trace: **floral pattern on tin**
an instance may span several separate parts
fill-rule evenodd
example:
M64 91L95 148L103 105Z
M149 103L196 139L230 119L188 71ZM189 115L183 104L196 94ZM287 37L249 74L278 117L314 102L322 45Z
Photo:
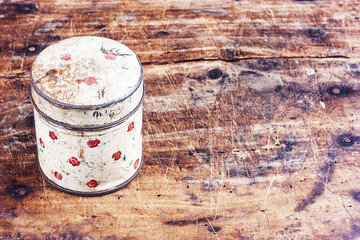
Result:
M120 159L122 154L122 152L120 151L115 152L112 156L112 158L116 161Z
M80 165L80 161L78 161L78 159L74 157L72 157L68 159L69 163L73 166L79 166Z
M42 148L45 148L45 144L41 138L39 138L39 141Z
M86 83L87 85L91 85L96 83L97 81L98 80L94 77L93 76L85 78L84 77L83 82Z
M54 172L55 177L59 180L62 180L63 177L61 173L57 172Z
M98 182L95 180L91 180L85 184L90 188L96 188L98 186Z
M67 53L62 55L61 54L60 59L61 59L65 61L67 61L71 60L71 54Z
M100 142L100 140L96 139L94 140L89 140L87 143L87 145L91 148L97 147Z
M105 55L103 56L108 60L112 60L113 61L118 57L114 54L112 53L108 53Z
M58 138L56 135L53 131L49 131L49 135L51 139L55 140L59 139Z
M134 122L132 121L128 126L127 132L130 132L134 127Z
M139 163L139 159L137 159L134 164L134 169L137 169Z

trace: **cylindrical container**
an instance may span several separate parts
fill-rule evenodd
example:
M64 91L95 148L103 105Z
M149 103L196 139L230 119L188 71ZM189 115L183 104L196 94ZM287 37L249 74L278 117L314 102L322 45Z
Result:
M115 191L129 183L138 173L142 165L142 104L145 93L141 65L135 53L119 42L105 38L88 36L71 38L61 41L46 48L38 55L33 64L30 72L31 80L31 95L34 107L34 113L39 167L42 174L49 183L58 189L71 194L88 196L101 195Z

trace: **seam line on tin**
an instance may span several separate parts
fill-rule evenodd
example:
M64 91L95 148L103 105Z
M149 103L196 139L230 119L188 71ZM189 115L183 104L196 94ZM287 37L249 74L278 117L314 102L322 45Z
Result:
M34 102L32 94L30 94L30 98L33 105L36 110L40 115L40 116L49 121L56 124L68 129L78 131L95 131L108 129L112 127L120 124L123 122L135 113L140 107L142 105L145 98L146 93L145 84L143 84L143 94L138 104L130 113L123 117L115 121L110 123L97 126L91 125L93 126L81 126L73 125L61 122L49 117L40 110ZM31 91L31 86L30 88L30 93Z

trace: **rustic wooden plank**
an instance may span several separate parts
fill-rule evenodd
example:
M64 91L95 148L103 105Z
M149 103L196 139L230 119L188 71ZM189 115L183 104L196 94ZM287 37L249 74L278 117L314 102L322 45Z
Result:
M359 59L281 59L275 58L232 61L206 61L144 66L147 95L144 105L144 144L145 164L138 177L127 187L115 193L101 197L88 198L72 196L55 190L41 178L36 165L36 153L31 105L28 96L29 77L27 71L1 72L0 149L0 238L47 239L57 238L74 239L296 239L355 239L359 236L360 168L358 163L359 145L359 75Z
M321 0L307 1L292 0L280 1L266 1L258 0L250 1L181 1L177 0L165 1L98 1L94 2L84 1L48 1L29 2L3 1L0 10L0 26L3 33L0 37L0 51L1 69L9 71L18 70L28 70L36 54L48 45L65 38L82 35L94 35L108 37L121 41L130 47L137 53L144 64L178 62L191 60L212 59L234 60L246 58L293 57L323 57L334 56L357 57L359 53L359 2L354 0L342 1L325 1Z

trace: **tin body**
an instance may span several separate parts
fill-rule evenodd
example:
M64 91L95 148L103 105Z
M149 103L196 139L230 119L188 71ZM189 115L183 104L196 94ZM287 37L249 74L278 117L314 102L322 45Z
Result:
M141 65L136 56L129 48L113 40L97 37L76 37L61 41L43 50L34 61L31 71L31 95L34 106L34 111L39 167L44 177L55 187L61 190L72 194L89 196L110 193L126 185L137 175L142 165L142 104L145 94Z

